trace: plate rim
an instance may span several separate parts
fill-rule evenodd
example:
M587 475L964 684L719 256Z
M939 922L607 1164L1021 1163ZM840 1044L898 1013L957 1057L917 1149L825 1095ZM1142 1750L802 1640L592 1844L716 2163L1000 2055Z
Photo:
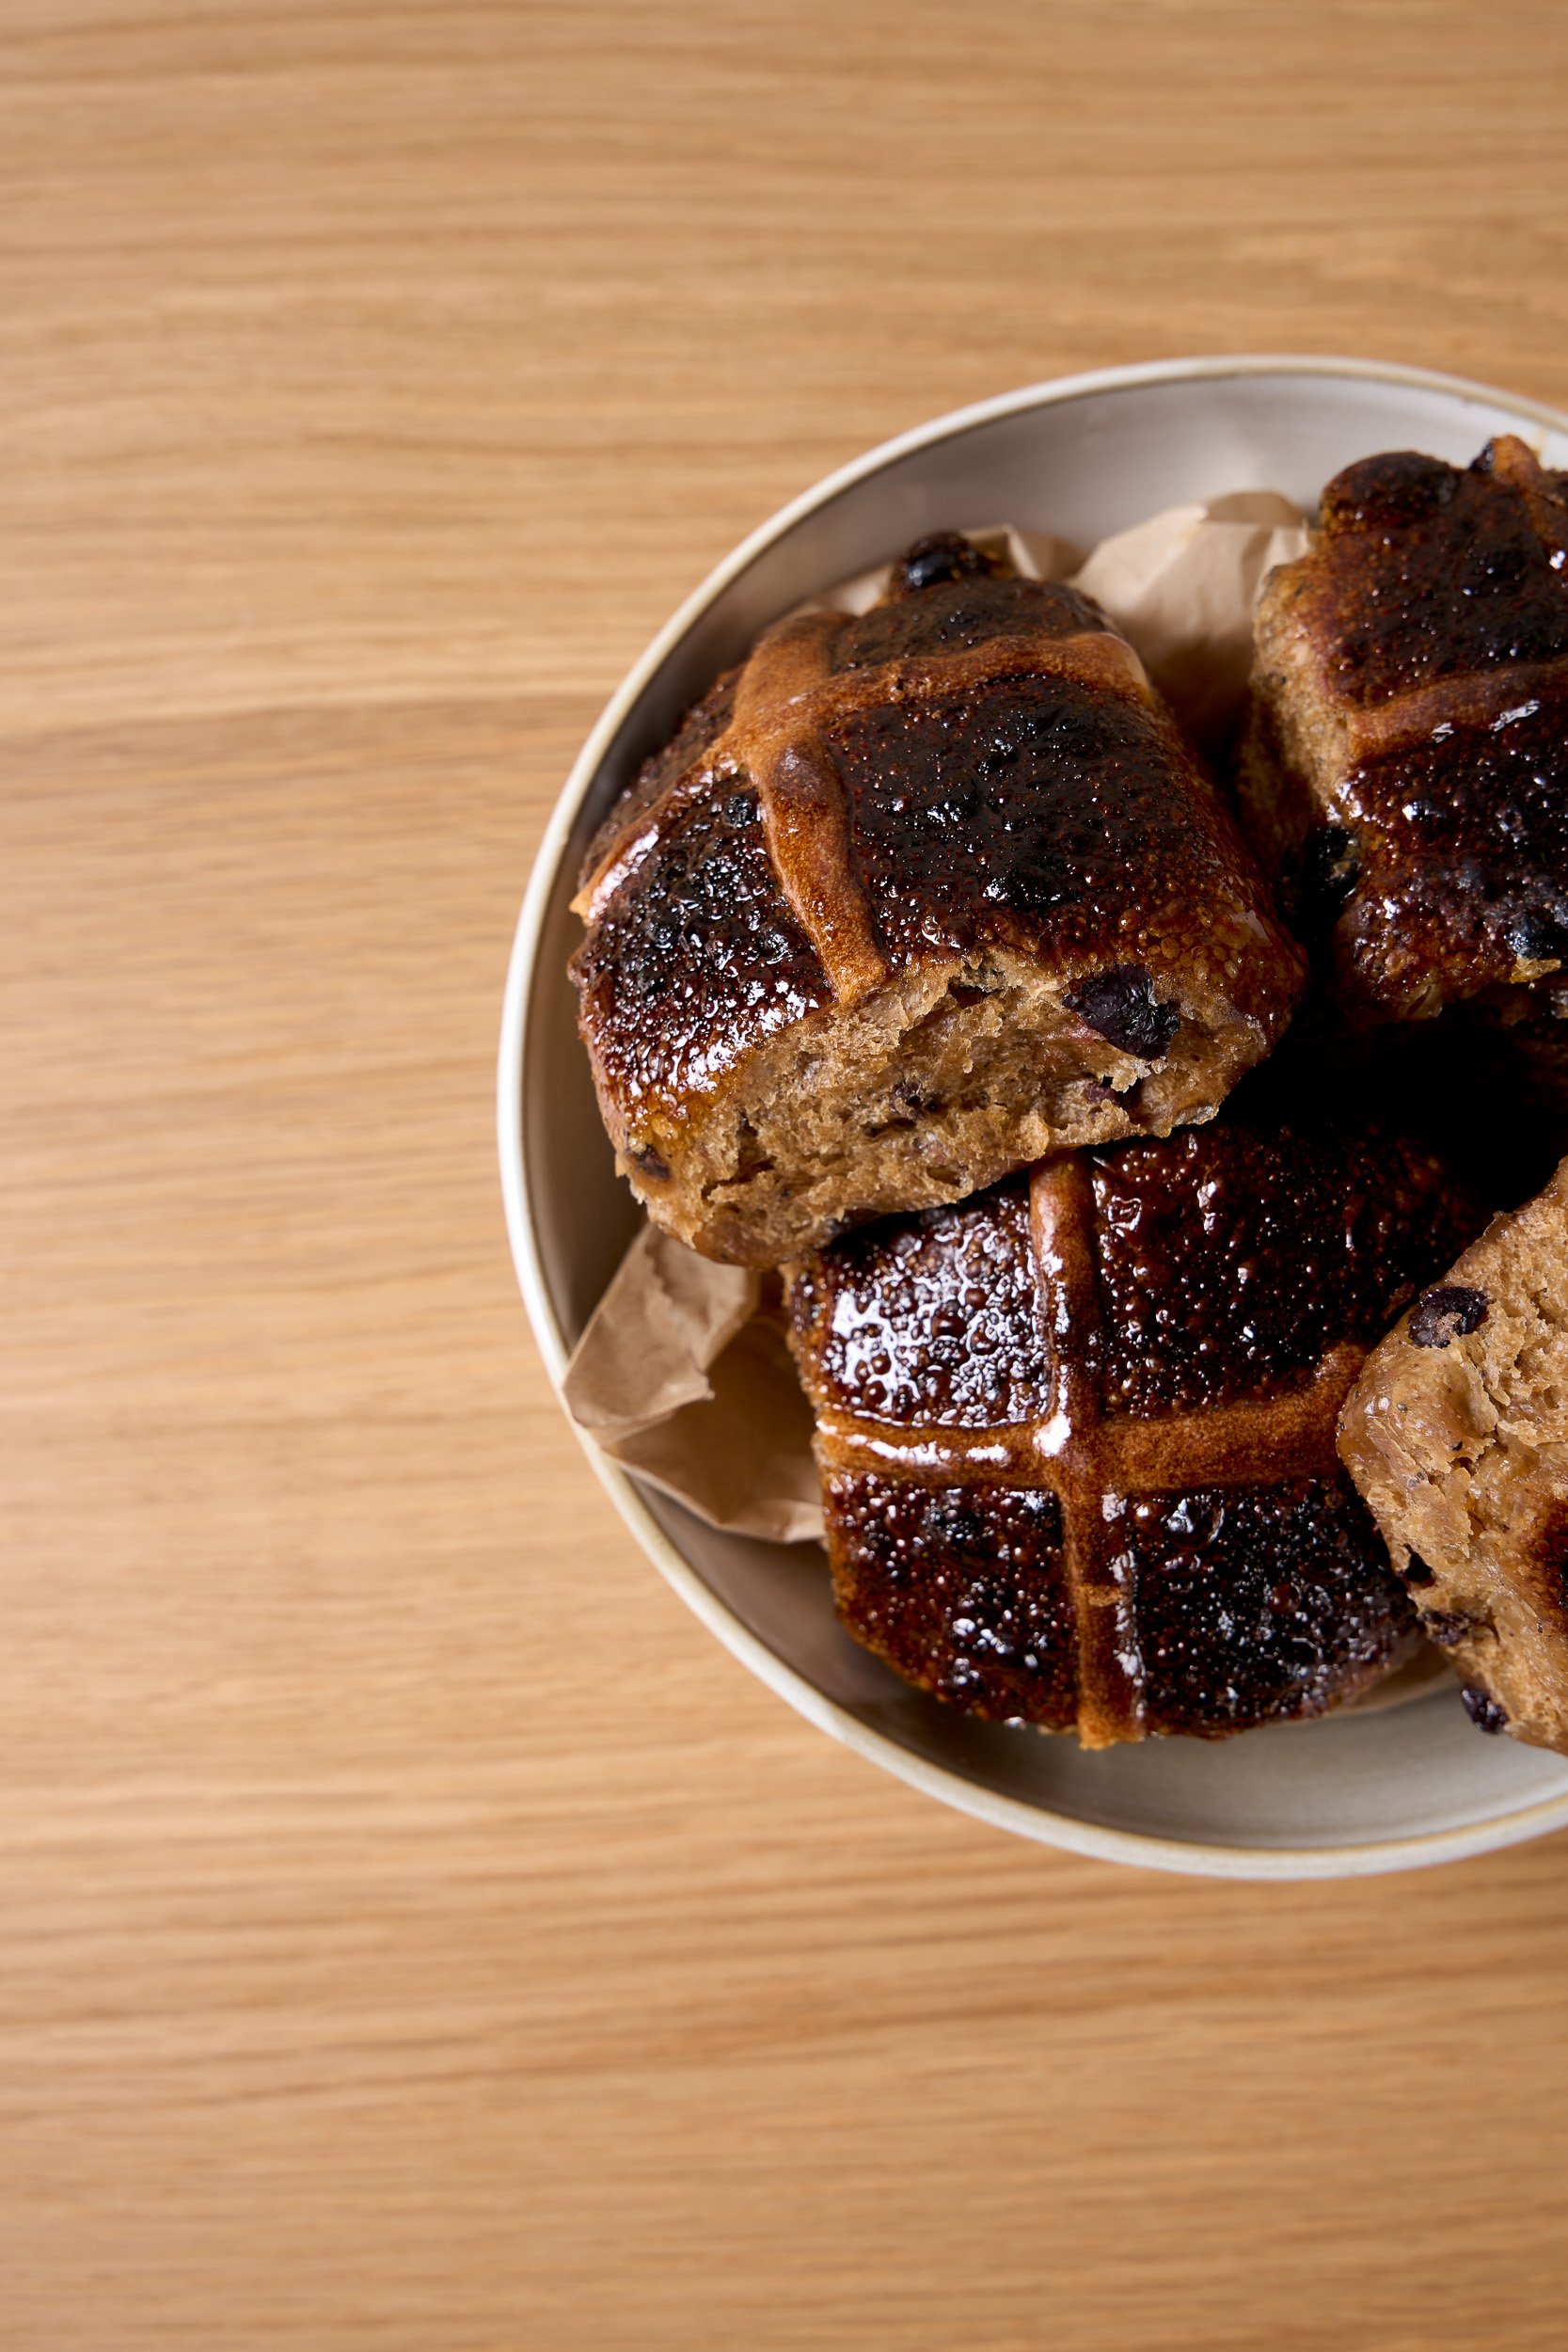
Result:
M916 1790L989 1825L1078 1855L1185 1875L1272 1882L1369 1876L1427 1867L1520 1843L1568 1825L1568 1791L1463 1827L1337 1846L1222 1846L1104 1827L1010 1797L916 1755L829 1698L751 1630L691 1566L657 1521L633 1477L600 1450L566 1415L561 1389L568 1354L535 1242L523 1132L523 1072L542 939L562 856L583 801L626 718L669 655L727 587L779 539L855 485L918 452L1029 410L1140 386L1267 375L1348 377L1442 393L1507 412L1537 426L1568 435L1568 413L1477 380L1401 363L1337 355L1281 353L1200 356L1117 366L1048 379L962 406L892 437L818 480L767 518L714 566L655 635L607 703L574 762L539 841L515 933L503 997L497 1075L497 1136L505 1221L519 1290L558 1404L623 1519L667 1582L733 1657L817 1729Z

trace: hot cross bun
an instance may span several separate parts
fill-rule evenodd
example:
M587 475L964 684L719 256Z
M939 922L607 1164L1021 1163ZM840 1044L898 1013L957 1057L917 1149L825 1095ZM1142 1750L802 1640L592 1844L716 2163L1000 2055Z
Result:
M919 543L894 568L888 595L867 613L813 611L770 628L740 669L722 677L613 811L589 853L578 904L588 932L572 966L601 1106L623 1169L654 1219L710 1257L774 1265L865 1218L958 1200L1048 1151L1206 1120L1281 1034L1305 984L1305 966L1233 822L1126 644L1093 604L1069 588L1010 576L970 543L950 534Z
M1465 1701L1479 1727L1568 1754L1568 1164L1566 1159L1542 1194L1513 1215L1502 1216L1428 1289L1370 1359L1345 1406L1339 1451L1381 1528L1430 1635L1448 1650L1465 1680Z
M1466 470L1412 452L1385 453L1352 466L1327 485L1313 548L1271 575L1257 611L1254 704L1237 778L1244 824L1297 930L1321 949L1325 979L1353 1027L1425 1019L1463 1004L1521 1029L1521 1077L1568 1093L1568 475L1544 471L1522 440L1499 436Z
M816 1447L838 1608L848 1629L910 1680L973 1713L1076 1733L1091 1748L1164 1733L1222 1738L1266 1721L1313 1716L1361 1692L1410 1655L1419 1639L1414 1612L1368 1513L1335 1455L1335 1420L1370 1346L1485 1214L1424 1151L1370 1130L1303 1133L1228 1112L1210 1127L1053 1157L959 1207L882 1221L810 1254L791 1271L789 1298L797 1362L817 1419Z

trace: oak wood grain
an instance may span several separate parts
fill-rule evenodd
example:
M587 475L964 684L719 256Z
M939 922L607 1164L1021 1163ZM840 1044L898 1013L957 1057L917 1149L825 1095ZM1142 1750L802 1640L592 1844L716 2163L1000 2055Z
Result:
M689 0L548 7L7 0L0 105L0 1015L5 1045L0 1661L0 2341L9 2352L875 2347L877 2352L1263 2352L1264 2347L1561 2346L1568 2117L1568 1846L1561 1838L1407 1879L1270 1889L1160 1880L1030 1849L929 1805L798 1723L682 1613L615 1519L554 1407L515 1294L495 1180L490 1091L501 978L531 852L576 746L628 660L732 541L834 462L950 405L1067 369L1202 349L1365 350L1568 402L1568 17L1557 7L1360 0L1299 8L1227 0Z

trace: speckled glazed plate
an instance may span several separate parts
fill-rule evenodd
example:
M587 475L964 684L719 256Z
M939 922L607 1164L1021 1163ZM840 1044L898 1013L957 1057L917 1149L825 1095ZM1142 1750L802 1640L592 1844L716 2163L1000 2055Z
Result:
M1248 487L1276 487L1309 508L1327 479L1354 458L1410 446L1465 464L1496 431L1517 431L1554 467L1568 467L1568 418L1475 384L1371 362L1286 357L1181 360L1065 379L1003 396L929 423L869 453L803 494L734 551L674 615L620 687L584 747L548 826L523 907L507 985L499 1061L499 1129L505 1207L518 1278L540 1347L555 1380L634 1229L637 1215L600 1125L564 967L581 930L568 909L577 867L591 833L647 753L765 624L816 591L878 564L924 532L1006 520L1087 546L1173 503ZM755 1674L821 1729L929 1795L1019 1834L1108 1860L1229 1877L1311 1878L1390 1870L1452 1859L1568 1826L1568 1760L1476 1732L1451 1688L1387 1712L1266 1728L1221 1744L1164 1740L1088 1756L1066 1740L970 1720L902 1683L838 1628L822 1549L720 1534L595 1454L598 1472L651 1558L704 1623Z

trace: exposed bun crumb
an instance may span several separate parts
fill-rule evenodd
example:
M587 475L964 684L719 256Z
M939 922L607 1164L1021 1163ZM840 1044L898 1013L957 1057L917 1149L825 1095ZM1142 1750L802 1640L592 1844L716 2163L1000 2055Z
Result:
M1568 1166L1566 1159L1544 1192L1513 1215L1498 1217L1422 1297L1373 1354L1345 1406L1338 1438L1340 1454L1380 1525L1429 1634L1448 1651L1466 1682L1466 1706L1480 1728L1568 1754Z

